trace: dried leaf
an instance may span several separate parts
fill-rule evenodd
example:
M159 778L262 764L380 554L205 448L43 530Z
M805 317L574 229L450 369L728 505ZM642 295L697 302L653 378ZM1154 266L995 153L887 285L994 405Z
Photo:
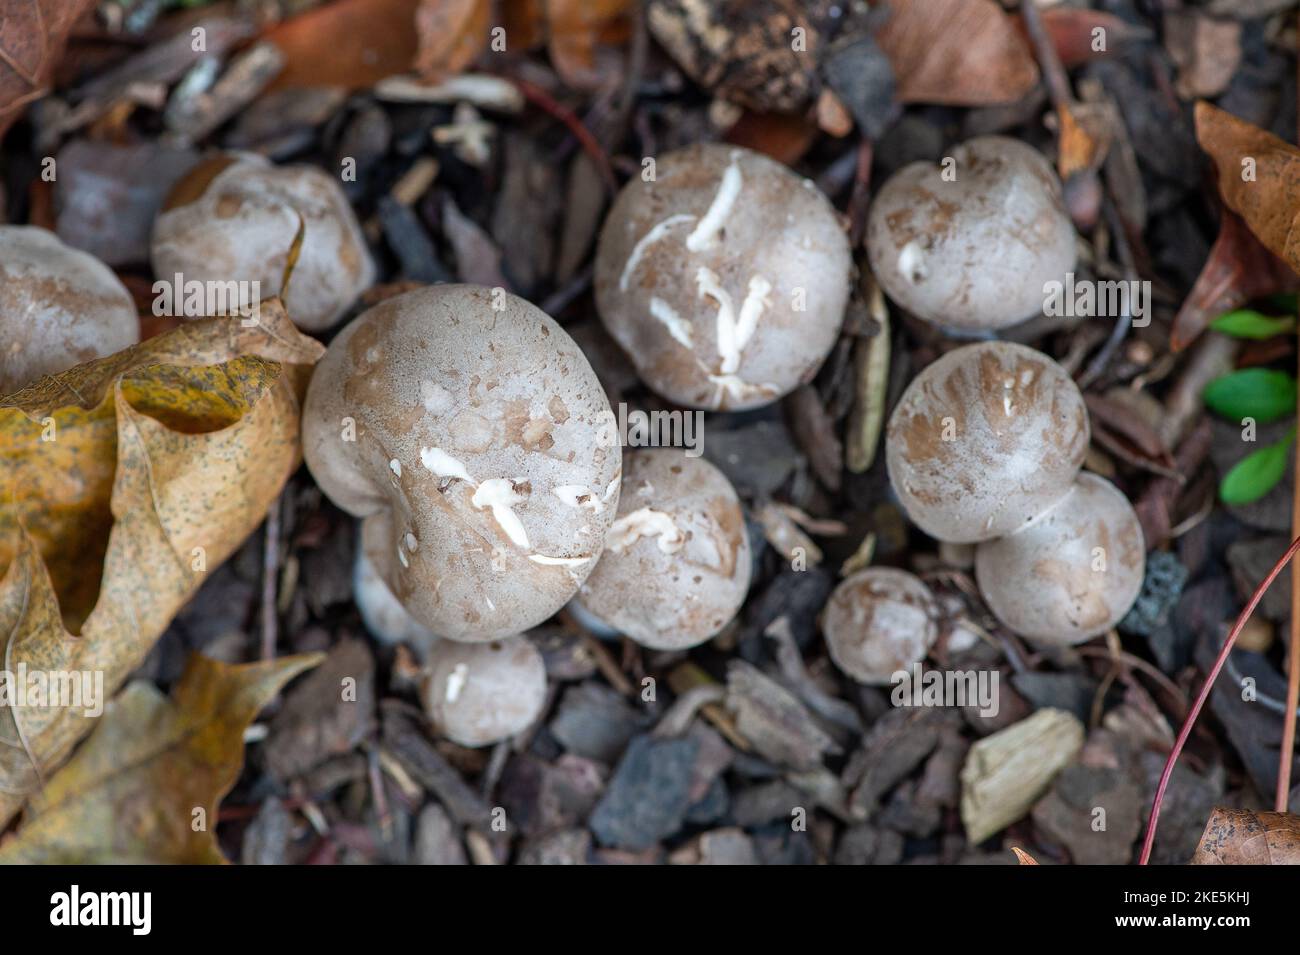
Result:
M262 303L259 323L246 327L237 319L213 318L190 322L121 352L43 379L0 401L0 563L0 655L7 669L101 671L110 696L139 664L180 607L259 524L299 459L299 389L305 367L319 359L323 346L295 330L278 299ZM81 706L0 709L0 826L93 726Z
M54 69L62 55L69 35L77 20L96 5L94 0L0 0L0 139L29 103L45 95Z
M269 89L328 86L361 89L370 87L386 77L410 71L416 58L418 43L415 19L420 0L338 0L292 18L269 31L265 38L278 46L285 55L285 66Z
M1300 150L1268 132L1205 102L1198 102L1195 111L1197 138L1200 145L1212 158L1217 169L1220 192L1226 204L1243 218L1249 228L1265 247L1296 271L1300 266Z
M597 47L624 43L630 34L630 0L545 0L544 4L549 30L548 48L552 64L567 84L577 88L587 88L599 80L596 59Z
M419 48L415 60L415 70L423 78L435 81L441 80L464 70L483 52L488 42L492 4L488 0L421 0L415 16L415 25L419 40Z
M1191 861L1195 865L1231 865L1248 864L1291 865L1300 864L1300 816L1288 813L1235 810L1215 807Z
M218 804L236 781L243 763L243 736L248 724L289 679L319 662L320 655L305 655L234 667L194 654L169 700L147 681L134 682L123 691L77 753L31 801L25 821L17 835L0 845L0 864L94 864L111 863L186 864L225 862L214 835ZM202 810L205 825L195 825L197 811Z
M1117 16L1097 10L1063 6L1056 6L1041 11L1040 15L1049 38L1064 67L1071 69L1114 52L1116 46L1130 39L1147 35L1148 31L1133 25ZM1018 27L1023 30L1023 20L1018 14L1015 18ZM1103 48L1098 50L1099 41Z
M1028 93L1038 83L1039 72L1030 48L1010 16L993 0L888 0L890 16L874 37L894 67L899 101L969 106L1012 103Z
M1029 853L1017 847L1013 846L1011 850L1017 858L1019 865L1040 865Z

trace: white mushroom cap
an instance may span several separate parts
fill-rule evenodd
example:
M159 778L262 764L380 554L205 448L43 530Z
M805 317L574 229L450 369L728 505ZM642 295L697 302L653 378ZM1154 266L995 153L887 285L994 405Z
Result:
M305 233L285 304L291 318L301 328L316 332L330 327L374 280L375 268L356 217L337 180L319 167L303 165L276 167L258 155L224 155L200 164L178 183L154 226L151 254L156 279L173 283L178 273L187 282L259 282L259 301L279 294L285 265L302 218ZM173 294L184 300L180 289Z
M649 387L678 404L711 409L744 409L767 405L813 377L838 336L849 291L851 260L848 240L830 203L814 186L775 161L747 149L709 143L690 146L659 158L653 182L635 178L622 189L603 226L595 262L595 295L602 320Z
M354 598L367 631L381 642L392 645L404 643L427 649L437 640L437 636L412 617L385 582L370 555L370 551L387 547L392 538L388 512L384 511L374 515L366 521L358 522L358 545L356 549L353 574L353 588Z
M14 392L43 375L56 374L81 363L125 349L141 340L139 322L133 298L115 274L93 256L64 244L54 233L37 226L0 225L0 396Z
M1145 573L1145 546L1140 523L1126 497L1104 478L1085 472L1079 475L1070 493L1032 525L1010 536L980 544L976 550L976 579L984 599L996 617L1010 629L1028 639L1054 645L1075 645L1106 632L1123 618L1139 594Z
M873 567L856 572L839 584L830 597L823 614L822 628L832 660L843 672L859 682L870 685L888 685L894 673L924 659L938 635L939 608L929 588L913 574L895 568Z
M489 745L506 739L528 728L539 716L545 703L547 687L545 667L540 653L530 641L519 635L487 643L473 644L439 641L430 652L429 675L424 683L422 695L425 708L436 730L459 745L473 747Z
M887 464L892 485L911 519L933 538L950 542L970 543L1002 536L1025 526L1068 492L1089 444L1089 422L1083 398L1069 375L1051 358L1026 346L1005 342L987 342L954 349L924 368L908 386L889 420L886 441Z
M1063 202L1061 184L1047 159L1027 144L1003 136L980 136L951 150L953 178L945 179L943 166L927 162L910 163L886 181L871 204L865 239L873 272L892 300L922 319L953 329L980 330L1000 329L1041 313L1050 281L1063 281L1076 262L1075 231Z
M566 603L595 565L618 502L621 450L608 400L584 356L560 326L530 303L506 293L468 285L438 285L391 298L366 311L336 335L313 375L303 412L304 457L317 483L336 504L355 516L388 520L387 545L370 548L376 570L415 619L440 637L474 641L508 637L540 623Z
M735 615L746 597L751 573L751 553L741 505L733 486L719 470L701 457L688 457L681 450L664 448L635 450L624 455L625 478L617 516L606 537L604 554L574 603L647 648L677 650L697 646L718 633Z

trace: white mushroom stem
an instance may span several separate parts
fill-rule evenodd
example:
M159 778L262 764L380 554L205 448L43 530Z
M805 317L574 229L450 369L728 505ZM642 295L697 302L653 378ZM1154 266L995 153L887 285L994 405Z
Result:
M742 189L743 181L737 162L734 158L726 170L714 199L706 213L686 240L686 248L693 253L710 247L714 244Z
M641 508L617 520L611 525L606 541L606 547L614 552L622 551L643 537L657 537L658 548L665 554L676 553L685 542L684 534L669 514L649 508Z
M652 227L635 245L627 260L620 276L619 286L621 291L627 291L630 284L631 278L648 248L665 237L670 229L677 225L694 221L695 216L687 214L678 214L669 217Z

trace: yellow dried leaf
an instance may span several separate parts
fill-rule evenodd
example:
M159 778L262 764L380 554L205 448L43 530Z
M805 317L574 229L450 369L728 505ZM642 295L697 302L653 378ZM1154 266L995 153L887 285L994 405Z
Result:
M243 762L243 735L249 723L290 678L320 662L324 655L316 654L232 667L194 654L169 700L145 680L132 683L118 696L81 749L31 801L25 823L14 837L0 844L0 864L56 864L115 863L192 864L224 862L214 833L218 804L237 779Z

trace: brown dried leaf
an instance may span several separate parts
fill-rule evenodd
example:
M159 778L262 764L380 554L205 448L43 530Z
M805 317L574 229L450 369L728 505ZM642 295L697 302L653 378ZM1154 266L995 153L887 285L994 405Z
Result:
M599 80L596 58L597 48L603 45L617 45L626 42L630 34L630 0L544 0L549 32L548 48L552 64L567 84L577 88L587 88Z
M1215 807L1191 861L1195 865L1236 865L1247 864L1300 865L1300 816L1291 813L1259 812Z
M28 104L45 95L54 69L62 55L72 28L77 20L96 5L94 0L0 0L0 139Z
M438 81L465 70L485 49L488 43L492 4L488 0L421 0L414 20L419 40L419 49L415 59L415 70L423 79Z
M257 527L298 461L299 391L307 366L319 359L324 347L296 331L277 299L262 303L259 323L246 327L239 319L213 318L190 322L126 350L43 379L0 402L0 569L0 656L9 668L103 672L104 692L110 696L135 669L175 614L206 578ZM0 825L7 821L93 726L83 707L0 708Z
M365 89L387 77L410 71L416 58L418 43L415 19L420 0L338 0L289 19L268 32L265 38L278 46L285 55L284 69L269 89L334 86L350 89Z
M888 0L890 16L874 37L893 65L897 83L897 98L903 102L920 102L964 106L1003 104L1017 101L1038 83L1039 71L1030 48L1010 16L993 0Z

